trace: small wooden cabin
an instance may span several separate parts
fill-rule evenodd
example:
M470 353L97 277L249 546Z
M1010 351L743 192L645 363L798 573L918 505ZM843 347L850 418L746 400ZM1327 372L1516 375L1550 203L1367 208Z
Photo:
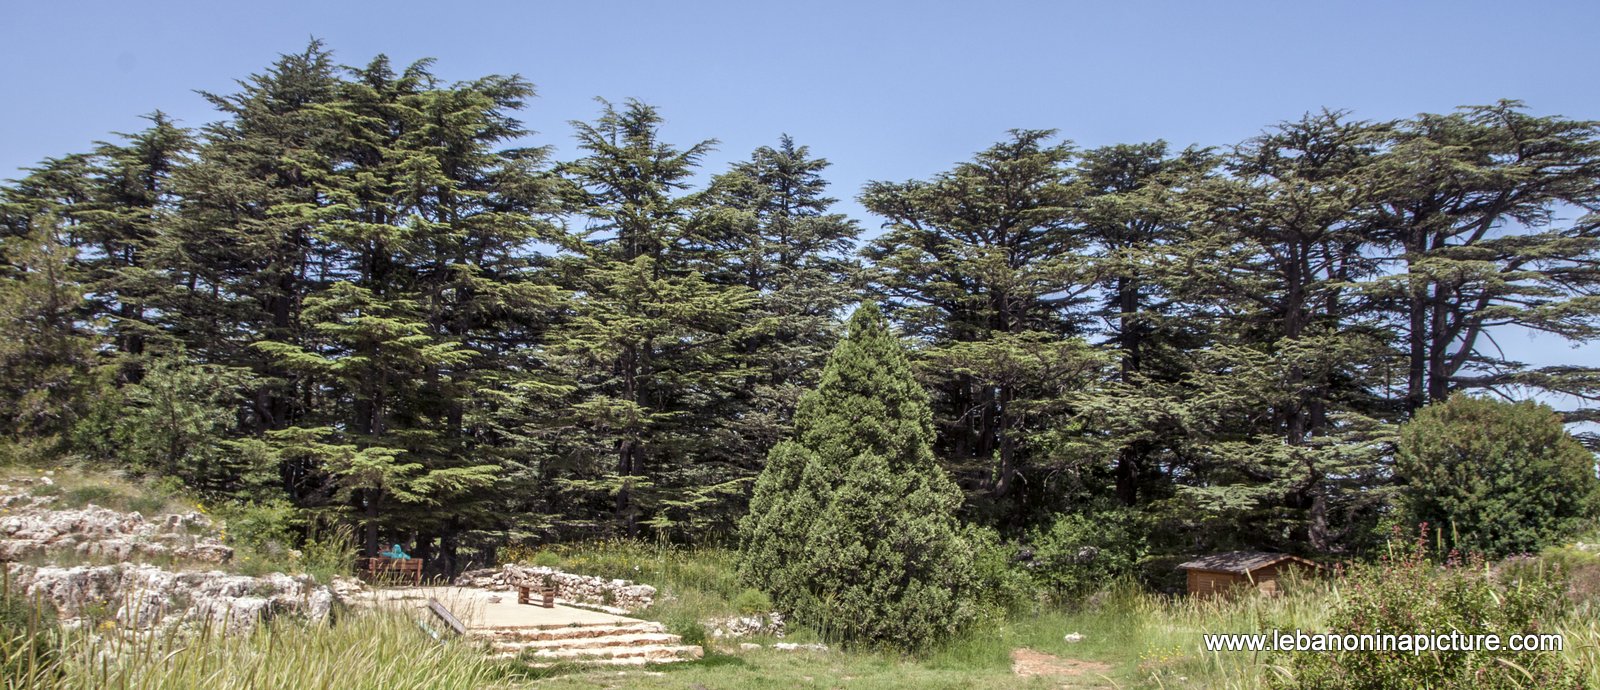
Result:
M1266 552L1236 551L1205 556L1180 564L1179 568L1187 571L1188 594L1203 596L1216 596L1236 587L1252 586L1267 594L1276 594L1281 573L1287 568L1293 566L1316 568L1316 564L1308 560L1287 554Z

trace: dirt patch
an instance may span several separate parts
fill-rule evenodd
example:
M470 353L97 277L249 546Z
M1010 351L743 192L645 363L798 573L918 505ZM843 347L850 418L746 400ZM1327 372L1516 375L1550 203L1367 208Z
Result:
M1025 648L1011 651L1012 669L1015 675L1023 677L1039 676L1064 677L1094 676L1110 672L1113 668L1107 663L1062 658Z

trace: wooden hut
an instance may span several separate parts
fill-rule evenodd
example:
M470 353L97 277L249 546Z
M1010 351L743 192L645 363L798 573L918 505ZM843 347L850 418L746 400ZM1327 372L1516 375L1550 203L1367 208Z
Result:
M1192 595L1213 596L1221 594L1235 587L1252 586L1267 594L1276 594L1281 573L1290 566L1317 568L1316 564L1308 560L1287 554L1266 552L1235 551L1209 555L1180 564L1179 568L1187 571L1188 592Z

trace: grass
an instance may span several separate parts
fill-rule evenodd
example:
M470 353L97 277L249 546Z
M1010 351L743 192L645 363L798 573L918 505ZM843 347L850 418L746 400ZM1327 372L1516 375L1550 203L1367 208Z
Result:
M669 629L708 650L704 660L642 669L564 667L534 671L512 663L490 661L474 645L439 642L421 627L413 611L347 611L331 626L279 620L246 635L225 635L207 629L187 634L97 636L83 628L60 631L40 665L35 633L0 630L0 661L26 659L43 673L7 673L0 687L97 688L367 688L390 687L469 688L874 688L1067 687L1256 690L1268 687L1280 659L1244 652L1205 653L1200 642L1204 633L1324 629L1341 595L1337 581L1286 581L1283 596L1199 599L1152 594L1130 585L1115 586L1095 597L1093 605L1035 610L988 621L937 648L914 656L834 647L825 652L775 650L772 639L714 640L706 636L706 619L749 613L756 600L736 577L734 553L718 548L683 548L638 541L613 541L555 546L536 551L508 551L502 558L557 567L570 572L648 583L659 588L655 604L637 615L665 623ZM1586 687L1600 687L1600 554L1567 548L1544 553L1544 560L1570 571L1579 603L1553 626L1567 637L1565 655L1584 671ZM193 510L181 496L123 478L57 470L47 491L64 507L90 502L123 510L159 505L159 512ZM315 571L326 577L347 566L349 536L330 532L286 563L245 551L248 570ZM1065 659L1105 664L1104 668L1069 677L1019 679L1011 670L1012 651L1023 648ZM272 527L271 510L219 516L242 528L253 514ZM819 641L816 631L792 627L785 641ZM10 469L11 476L39 476L38 471ZM741 650L741 641L767 645L757 650ZM1081 633L1080 642L1067 642L1065 634ZM26 641L31 657L19 657Z
M1282 595L1205 599L1149 593L1131 585L1116 586L1096 597L1093 605L1069 609L1046 609L988 622L936 649L914 656L835 648L823 653L739 649L738 642L772 643L767 639L708 641L706 660L642 670L565 669L539 682L539 688L791 688L831 687L869 688L1068 687L1259 690L1287 671L1281 658L1259 653L1203 651L1203 634L1325 629L1341 596L1338 580L1293 578L1284 580ZM734 554L720 549L683 549L633 541L555 546L544 551L509 555L583 574L630 579L659 587L658 602L640 615L670 624L736 613L742 588L733 572ZM1567 637L1567 657L1586 672L1586 686L1600 688L1600 611L1590 598L1557 622L1556 629ZM1069 677L1023 679L1012 674L1011 653L1021 647L1066 659L1107 664L1110 670ZM801 628L790 633L791 641L817 640L815 632ZM1066 633L1083 634L1080 642L1067 642Z
M15 483L25 479L34 482L27 492L36 497L52 497L51 507L59 509L81 509L91 504L118 511L139 513L149 518L162 514L192 512L195 505L184 500L179 489L169 485L160 485L136 481L114 472L88 471L70 467L47 469L10 466L0 469L0 483Z
M0 683L0 688L104 689L223 690L254 688L427 688L471 690L512 686L526 676L516 665L490 661L475 645L438 641L418 623L413 612L390 610L351 611L335 624L322 625L282 619L260 626L252 632L228 635L208 626L196 631L141 635L126 631L74 629L63 631L53 654L32 663L23 646L24 634L0 640L0 658L16 656L20 666Z

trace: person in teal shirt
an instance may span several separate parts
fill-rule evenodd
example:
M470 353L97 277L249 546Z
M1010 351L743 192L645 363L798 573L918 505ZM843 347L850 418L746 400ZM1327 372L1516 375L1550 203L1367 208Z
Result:
M404 552L399 544L395 544L388 550L380 553L379 555L384 557L402 560L410 560L410 556Z

